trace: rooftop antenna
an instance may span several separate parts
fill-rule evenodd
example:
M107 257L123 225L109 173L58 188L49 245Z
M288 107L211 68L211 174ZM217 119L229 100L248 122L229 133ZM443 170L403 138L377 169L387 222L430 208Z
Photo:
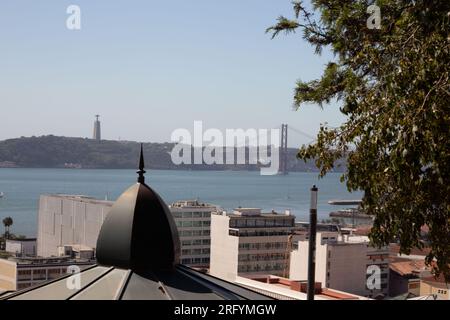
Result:
M137 171L138 175L138 183L144 184L145 183L145 179L144 175L146 172L144 169L144 165L143 148L143 144L141 143L140 157L139 166L139 170Z

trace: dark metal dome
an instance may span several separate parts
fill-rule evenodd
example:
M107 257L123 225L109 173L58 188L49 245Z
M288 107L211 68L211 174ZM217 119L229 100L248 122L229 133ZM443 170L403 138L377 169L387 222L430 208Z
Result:
M141 270L150 271L173 269L175 265L179 263L180 249L180 243L177 228L168 207L158 194L144 182L144 161L141 144L141 150L138 182L127 190L117 199L102 226L97 242L96 252L97 260L100 265L111 266L139 271Z

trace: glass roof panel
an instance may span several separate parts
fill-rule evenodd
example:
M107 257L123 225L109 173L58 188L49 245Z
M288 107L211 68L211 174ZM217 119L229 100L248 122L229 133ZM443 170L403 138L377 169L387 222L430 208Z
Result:
M123 285L129 271L121 269L115 269L76 295L70 300L113 300L117 299L119 292Z
M19 295L15 297L11 297L10 300L65 300L67 299L78 291L80 291L80 289L71 289L71 284L73 284L71 277L68 277L29 291ZM83 287L84 287L107 272L110 268L98 266L91 269L82 272L78 274L80 277L81 291Z

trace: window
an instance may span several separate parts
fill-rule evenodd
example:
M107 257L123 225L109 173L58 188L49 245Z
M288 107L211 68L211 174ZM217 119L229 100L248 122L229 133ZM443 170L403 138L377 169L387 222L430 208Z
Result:
M246 223L244 219L240 219L236 220L235 228L236 227L245 227L246 225Z
M182 215L183 218L192 218L192 212L183 212Z
M416 289L420 287L420 284L418 283L410 283L409 286L410 289Z
M248 219L247 222L247 227L255 227L256 225L256 220L254 219Z
M278 227L284 226L284 221L281 219L276 219L275 222L275 226Z
M210 236L210 230L203 230L203 236Z
M202 216L202 212L193 212L193 218L201 218Z
M285 219L284 222L284 226L294 226L294 222L293 220Z
M173 217L176 218L181 218L182 216L181 212L172 212Z
M18 275L31 275L31 270L19 270L18 273Z
M208 239L203 239L202 242L203 245L210 245L210 240Z
M202 225L205 227L209 227L210 225L210 221L202 221Z
M202 231L200 230L193 230L192 233L193 236L201 236L202 235Z
M201 227L202 225L202 221L193 221L193 227Z
M192 227L192 221L183 221L182 224L183 227Z
M203 212L203 217L208 218L212 215L211 214L210 212Z
M51 269L47 272L50 274L60 274L61 272L61 270L59 269Z
M265 220L261 219L257 219L259 220L256 220L256 227L265 227Z

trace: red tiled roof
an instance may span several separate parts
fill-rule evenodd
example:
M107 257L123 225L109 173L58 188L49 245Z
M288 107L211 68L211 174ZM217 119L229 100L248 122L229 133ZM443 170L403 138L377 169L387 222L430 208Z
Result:
M426 247L426 248L421 249L417 248L412 248L410 254L411 255L425 256L429 254L431 250L431 249ZM389 247L391 255L392 254L398 255L396 254L398 254L400 250L400 246L396 244L390 244Z
M426 265L424 260L409 260L407 261L399 261L390 263L390 269L395 272L402 276L413 275L414 273L418 273L422 271L430 271L431 268L427 266Z

